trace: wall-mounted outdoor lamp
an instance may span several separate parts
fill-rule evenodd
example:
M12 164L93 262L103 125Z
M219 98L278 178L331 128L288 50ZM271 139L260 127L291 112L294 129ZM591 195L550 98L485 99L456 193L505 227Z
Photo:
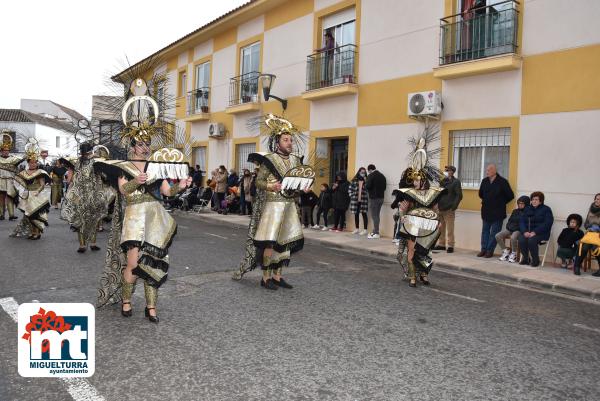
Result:
M262 80L263 96L265 101L267 101L271 98L278 100L282 105L284 112L287 108L288 101L286 99L282 99L270 93L276 77L274 74L261 74L258 78Z

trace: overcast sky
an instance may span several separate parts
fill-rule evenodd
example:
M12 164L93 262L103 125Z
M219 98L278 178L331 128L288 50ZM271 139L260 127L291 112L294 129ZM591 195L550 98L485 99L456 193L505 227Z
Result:
M165 1L148 0L9 0L2 1L0 27L0 108L20 108L20 98L49 99L78 111L88 117L91 113L91 95L108 93L105 83L107 77L123 69L126 57L133 64L223 14L247 2L247 0L172 0Z

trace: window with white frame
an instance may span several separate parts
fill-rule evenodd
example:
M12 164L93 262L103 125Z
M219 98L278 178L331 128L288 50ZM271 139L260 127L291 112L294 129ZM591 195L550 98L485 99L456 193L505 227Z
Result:
M485 169L488 164L496 164L498 174L504 177L508 177L509 170L511 130L507 127L501 128L476 129L468 130L456 130L450 132L451 146L453 158L453 162L457 170L456 174L464 187L478 188L485 175Z
M254 163L248 162L248 157L250 153L256 152L256 143L249 143L247 144L236 144L236 157L237 155L236 166L239 174L244 169L248 169L252 172L254 168Z
M195 110L201 110L204 106L204 111L207 111L208 105L209 94L210 76L210 62L206 62L196 66L195 79L196 79L195 86Z
M240 73L243 75L253 72L258 72L260 64L260 41L247 46L240 49L240 65L241 69Z
M204 176L206 173L206 149L205 145L200 147L195 147L193 153L195 164L199 166L202 171Z

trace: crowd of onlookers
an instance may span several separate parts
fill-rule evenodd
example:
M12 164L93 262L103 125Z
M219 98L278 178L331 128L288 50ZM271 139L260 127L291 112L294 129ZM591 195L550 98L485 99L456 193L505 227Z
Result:
M549 242L554 218L551 208L545 204L545 195L538 191L519 197L513 210L503 227L507 206L516 197L508 181L498 173L495 165L491 164L486 168L486 176L481 182L478 193L481 203L482 230L479 257L491 259L497 246L501 249L500 261L536 267L540 264L539 247ZM367 168L361 167L349 182L345 172L338 172L332 184L321 183L318 196L312 189L301 193L298 200L301 221L305 228L336 232L350 231L357 235L365 235L370 239L380 239L380 215L387 184L385 176L371 163ZM244 169L240 176L232 169L228 171L224 165L213 170L202 188L203 177L201 169L197 165L192 171L193 186L185 192L191 194L187 206L192 209L195 200L209 205L213 210L223 214L236 213L243 215L252 215L252 203L256 193L256 180L257 170ZM561 259L561 267L571 269L579 275L583 261L592 254L600 262L600 194L597 194L584 219L580 214L573 213L568 216L566 226L557 238L556 257ZM447 165L439 184L445 189L436 206L440 220L441 234L434 249L454 253L455 239L455 214L463 198L461 181L456 177L456 167ZM354 219L354 229L347 228L346 217L348 210ZM398 212L395 213L394 242L398 243ZM373 222L371 233L368 232L369 220ZM398 202L392 202L392 208L398 209ZM593 275L600 276L600 270Z

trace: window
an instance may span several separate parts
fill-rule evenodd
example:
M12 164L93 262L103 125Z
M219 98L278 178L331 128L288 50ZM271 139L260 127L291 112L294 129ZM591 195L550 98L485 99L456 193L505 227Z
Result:
M248 169L253 172L254 167L254 163L248 162L248 154L256 152L256 143L249 143L247 144L240 144L236 145L236 168L239 174L244 169Z
M187 92L187 74L184 70L179 73L179 92L178 96L180 97L185 95Z
M196 79L195 86L194 99L195 111L209 112L208 111L209 87L210 83L210 62L206 62L196 66L196 71L195 75Z
M485 177L485 169L488 164L496 164L498 173L504 177L508 177L509 169L509 158L511 133L510 128L492 128L490 129L458 130L450 132L451 143L451 147L453 151L453 161L457 169L457 176L465 187L477 188L480 184L481 180Z
M61 138L60 136L56 136L56 148L60 148L61 144Z
M258 72L260 64L260 41L240 49L240 67L241 69L240 74L243 75L253 72Z
M206 149L205 145L200 147L195 147L193 156L194 156L195 165L199 165L204 175L206 174Z

